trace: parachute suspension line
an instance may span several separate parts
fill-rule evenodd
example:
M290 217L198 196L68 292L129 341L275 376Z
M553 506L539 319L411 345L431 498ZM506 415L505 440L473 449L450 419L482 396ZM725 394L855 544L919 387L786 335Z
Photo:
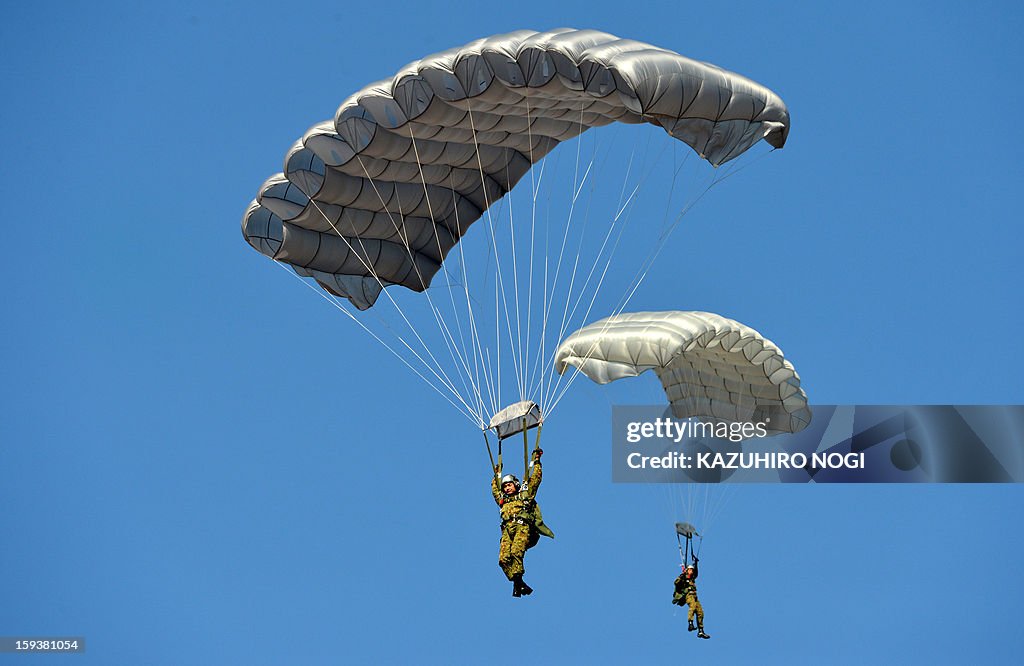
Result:
M525 378L523 399L533 399L536 395L535 380L542 362L542 354L533 354L532 336L532 315L534 288L534 281L536 246L536 205L539 189L534 194L532 201L533 209L531 223L530 256L526 336L525 350L527 357L527 366L529 370ZM547 160L543 159L540 164L540 174L536 182L539 188L546 170ZM537 343L539 353L543 348L543 333ZM542 281L542 292L546 300L546 290ZM544 300L541 300L541 312L543 312ZM531 160L533 159L531 143ZM547 273L545 269L545 281Z
M584 224L583 229L579 235L577 246L568 288L566 295L566 300L557 337L560 341L572 320L571 317L574 312L570 313L570 304L572 300L584 240L589 224ZM589 220L590 203L595 189L592 185L590 192L585 220ZM628 179L632 163L632 154L624 179ZM601 255L600 251L594 262L595 269ZM579 293L583 294L588 285L584 284ZM609 227L609 235L614 227L614 221ZM588 279L594 273L592 268ZM603 252L604 244L601 249Z
M512 197L510 195L509 200L510 224L510 243L512 258L513 288L513 295L515 300L516 328L516 339L514 345L511 336L511 321L510 325L510 348L514 356L518 360L516 381L520 401L525 400L525 388L524 383L527 370L524 364L522 337L522 323L520 290L519 285L518 266L515 231L516 227L513 211ZM531 132L528 100L527 98L527 124L528 132ZM532 172L533 161L530 159L531 183L534 179ZM532 144L530 153L532 157Z
M543 333L546 338L550 318L550 313L555 303L555 295L564 257L563 255L567 238L569 234L576 202L591 171L593 164L593 158L584 175L584 179L571 201L569 214L561 248L555 270L555 274L551 284L550 296L547 300L547 311L544 318ZM542 379L541 384L542 401L547 392L544 384L550 384L551 380L546 378L547 373L546 368L554 361L546 359L540 373ZM568 309L574 282L570 281L569 290L565 296L563 315L563 323L559 327L559 331L564 330L564 324L565 314ZM576 265L580 256L577 254ZM590 193L593 194L593 188Z
M534 270L535 239L538 189L540 184L534 173L534 143L532 133L532 111L529 98L529 86L526 85L524 98L526 103L529 153L531 186L531 215L530 238L530 249L528 273L526 342L525 346L521 343L520 351L521 355L525 351L526 357L523 380L521 388L521 400L526 400L532 365L530 338L532 318L533 274ZM543 163L540 170L543 175Z
M482 161L471 103L467 99L467 108L470 120L482 191L484 195L490 242L489 252L493 251L495 260L495 266L498 279L495 284L495 349L497 356L495 367L497 375L494 394L495 398L492 404L492 413L497 412L502 403L501 394L502 386L501 373L502 369L501 356L502 343L501 328L501 311L499 304L504 310L514 372L518 378L519 372L515 351L512 347L512 341L511 318L509 312L503 272L501 268L501 254L497 246L494 218L486 190L484 172L482 168ZM510 226L514 215L511 196L509 202Z
M530 87L524 86L524 98L527 114L527 133L528 137L531 185L532 190L531 203L530 250L529 271L528 275L526 340L525 344L526 364L521 392L521 400L525 400L533 394L532 387L533 383L529 371L540 366L541 358L534 359L531 350L532 317L536 244L537 202L547 163L546 159L542 161L539 176L535 177L533 166L536 162L535 153L535 142L532 132L533 119L529 96Z
M564 253L572 223L575 203L578 196L577 189L577 183L579 179L579 166L582 143L579 133L577 137L576 159L571 192L570 207L555 269L553 279L549 281L550 266L550 240L549 227L545 233L545 267L542 304L542 319L540 339L540 345L543 350L547 336L550 313L555 301L555 293ZM545 375L542 367L539 373L539 386L540 396L544 395ZM580 114L580 126L582 126L583 101L581 101ZM535 394L538 389L531 389L531 397ZM542 350L540 355L543 362L544 355Z
M583 138L583 122L585 102L581 99L580 114L578 124L580 131L577 137L577 145L573 179L572 194L564 232L554 273L549 292L545 275L545 295L546 307L544 313L542 328L542 340L546 340L551 311L554 305L557 287L569 234L572 227L576 204L584 188L593 167L597 151L597 140L593 140L593 152L581 180L579 175ZM546 405L545 400L551 380L547 378L548 366L554 361L548 362L542 353L542 364L540 374L540 386L541 404ZM568 295L565 304L568 309ZM550 298L546 297L550 292Z
M585 320L589 317L622 237L635 209L631 204L634 197L654 171L654 166L642 177L623 204L620 199L621 207L614 219L605 238L598 256L600 260L611 233L611 230L625 210L629 210L626 220L619 228L619 232L613 245L602 273L583 318ZM558 391L552 404L548 405L548 415L556 407L580 373L578 368L574 368L574 371L568 379L565 385L559 390L560 376L555 380L554 390ZM618 315L624 310L628 303L628 297L613 311L613 315ZM585 292L581 290L580 297L572 309L574 314ZM657 159L653 160L653 164L657 164L660 160L665 149L663 148ZM594 269L587 278L587 284L589 284ZM559 335L560 339L566 331L562 330ZM625 180L624 178L623 195L625 191ZM678 176L677 172L674 177Z
M533 214L534 220L531 225L531 256L530 279L527 333L527 354L531 353L532 346L530 342L533 329L532 318L532 306L534 291L533 285L534 267L534 256L536 252L536 228L537 200L546 173L547 159L542 159L540 173L537 180L537 188L533 198ZM538 348L538 352L531 365L535 375L539 374L542 368L544 343L543 335L541 333ZM531 398L536 395L535 382L531 377L527 379L527 397ZM544 254L545 258L545 281L546 281L546 261L547 243L545 238ZM542 298L541 305L541 312L543 312L545 303ZM556 167L559 161L560 152L555 159ZM548 209L546 218L550 219L550 207ZM542 282L542 290L546 293L543 287L546 283ZM531 160L533 150L531 141ZM550 202L550 193L547 200Z
M500 389L496 387L492 387L490 383L488 383L489 395L491 402L491 412L495 414L498 410L497 405L499 401L500 394ZM492 367L489 348L484 348L484 351L486 358L481 360L485 370L485 376L492 376L495 371ZM500 381L500 368L498 371L498 377Z
M546 339L546 321L543 316L548 306L548 298L547 283L549 272L549 263L548 259L549 241L548 225L545 225L543 258L543 279L541 285L541 297L540 312L542 316L538 343L537 358L534 364L536 379L536 384L533 378L528 382L530 399L535 399L538 392L542 392L544 355ZM542 163L541 181L547 165L547 159ZM548 199L547 218L550 219L550 193ZM558 161L556 156L556 171Z
M495 338L495 348L496 358L495 369L497 374L496 385L496 392L497 402L495 406L495 413L498 409L497 405L502 404L501 397L502 384L501 377L501 343L500 328L499 324L500 320L498 283L496 280L495 285Z
M694 198L685 205L668 228L663 230L654 248L645 260L632 283L632 287L612 313L618 315L627 307L629 302L645 278L657 257L667 242L668 238L686 214L716 185L738 173L739 169L747 168L751 164L747 164L740 167L730 166L720 179L716 172L710 183ZM550 414L580 373L579 369L575 368L565 385L558 394L553 403L548 405L546 413ZM673 180L673 190L681 168L674 171ZM561 382L561 376L555 380L556 385ZM762 155L756 159L762 159ZM558 336L564 335L564 331Z
M490 210L490 202L487 193L482 161L471 101L467 97L467 108L478 166L482 191L484 196L487 219L491 242L495 255L496 270L498 278L496 285L496 290L500 290L501 298L505 313L505 319L508 329L509 340L511 345L512 337L511 322L505 290L503 273L501 269L500 255L497 246L493 217ZM499 321L500 317L496 316L495 324L497 339L498 367L499 376L497 385L499 402L501 386L500 379L500 350L501 346ZM512 356L513 368L518 381L520 371L514 352ZM512 207L510 202L510 221L512 218ZM496 315L498 298L496 294Z
M683 159L676 166L679 148L678 143L674 142L672 150L673 166L673 176L666 199L664 216L662 217L661 228L659 235L659 239L667 233L669 229L669 219L672 212L672 201L674 197L679 175L693 153L688 151L684 153Z
M450 392L472 412L472 408L467 404L458 390L447 376L441 365L433 355L415 328L406 316L402 308L388 291L382 281L371 266L362 258L369 255L361 238L357 237L363 255L360 255L332 221L323 211L315 201L311 199L320 214L330 225L350 250L377 281L381 288L381 292L385 294L403 319L426 353L434 363L433 367L399 334L389 328L409 351L413 353L416 357Z
M676 520L683 520L702 527L694 543L698 546L695 552L699 556L703 537L713 530L718 520L728 507L730 500L738 489L738 485L722 481L718 482L710 481L687 480L679 483L664 484L666 513Z
M579 251L577 255L577 264L574 268L565 310L559 330L558 339L562 339L587 291L594 274L599 264L612 233L616 228L616 224L643 181L637 184L624 207L622 201L632 168L635 157L635 144L634 144L623 181L622 191L620 193L619 209L611 221L593 265L570 311L570 303L578 265ZM598 295L626 225L618 226L618 235L610 253L598 284L594 291L584 319L588 316ZM554 383L549 386L550 394L544 397L549 400L554 397L553 404L549 405L548 412L552 410L559 400L563 392L559 392L559 388L562 377L554 378ZM550 358L548 363L549 367L554 363L554 358Z
M469 317L471 338L473 349L474 370L476 375L476 380L475 384L478 388L478 395L481 404L480 409L482 415L484 411L483 403L484 397L479 388L481 384L486 391L490 406L489 413L495 413L498 409L498 398L492 379L493 375L488 352L486 360L484 353L485 347L473 306L474 299L469 292L469 282L465 251L465 243L459 242L456 246L459 256L459 261L462 274L462 285ZM463 234L458 208L454 210L460 240ZM455 189L452 174L449 170L449 185L454 197ZM490 247L488 247L488 264L489 262ZM482 372L483 382L479 379Z
M459 373L465 388L467 377L472 389L472 393L477 399L478 411L481 421L485 421L480 395L479 378L475 378L465 358L465 337L452 290L448 289L449 298L459 336L457 343L443 318L435 312L435 317L443 328L446 338L451 338L452 342L449 346L450 352L454 345L455 354L459 356L457 361L465 372L465 377L462 371ZM418 148L411 123L408 124L409 132L425 199L432 224L438 226L427 186ZM434 237L437 245L438 255L441 259L441 268L451 287L452 283L451 274L446 265L445 258L445 253L442 249L439 234L435 232ZM446 222L443 227L451 233ZM453 187L452 194L454 200L456 195ZM455 207L456 212L457 216L457 207ZM472 310L469 315L472 316Z
M567 317L563 319L563 326L560 330L559 335L560 340L564 335L567 327L583 299L586 293L594 273L607 245L616 224L626 209L630 204L639 188L641 183L638 183L631 193L625 204L616 213L609 226L595 261L595 265L591 269L581 288L580 293ZM590 306L584 316L585 321L598 294L613 257L626 226L624 223L618 227L619 232L608 258L600 279L591 299ZM631 154L630 165L627 169L626 179L628 179L630 170L632 166L633 157ZM631 216L627 216L626 220L627 224ZM574 279L576 269L574 266Z
M716 183L712 181L698 196L684 206L668 229L664 231L649 255L642 264L632 282L632 287L625 296L618 311L624 310L628 303L643 282L668 239L683 217L704 197Z
M393 226L397 235L402 241L410 261L424 289L423 293L440 331L445 339L446 344L461 378L461 372L449 339L450 335L445 335L446 328L431 297L408 240L407 235L403 233L373 179L369 174L359 154L355 155L365 175ZM461 402L471 409L466 401L454 386L454 382L447 376L442 365L430 351L428 346L406 317L400 307L399 312L432 360L437 366L438 371L443 375ZM399 206L399 216L404 219L401 203L397 187L395 193ZM426 188L425 188L424 195L427 201L429 211L431 207ZM396 301L389 297L392 303L398 307ZM482 413L480 417L481 425L484 420ZM436 225L431 211L431 221ZM464 377L462 377L463 386L466 386ZM386 293L386 289L381 290Z
M713 527L718 519L724 512L735 495L737 488L737 484L723 483L705 484L706 486L715 486L714 490L716 497L705 502L705 525ZM712 488L708 487L707 490L710 496ZM703 531L707 532L707 528Z
M461 407L455 402L433 382L423 374L399 353L328 293L312 285L297 274L285 267L281 262L275 261L274 263L287 273L291 275L303 285L340 311L359 326L399 360L457 410L473 423L478 425L472 410ZM416 351L409 348L415 355Z
M336 225L323 211L315 199L309 199L323 219L328 223L350 251L357 257L363 266L378 283L381 287L381 293L385 294L399 313L433 362L434 366L430 365L401 335L388 327L396 337L441 383L446 388L472 413L472 409L466 402L447 376L434 356L430 353L429 349L406 316L404 312L385 287L383 282L376 273L372 266L362 257L369 256L361 238L356 237L364 254L357 252L348 239L341 232ZM329 301L348 315L354 319L353 315L333 301ZM477 418L478 426L483 419ZM360 326L366 327L360 322Z
M430 295L429 290L425 289L423 293L434 317L439 332L444 340L455 369L466 393L466 399L471 400L474 394L467 384L467 376L469 372L461 353L461 347L454 339L445 321ZM396 198L398 205L400 218L404 220L405 216L401 199L396 189ZM412 250L407 240L408 232L404 234L399 233L405 243L407 251L412 261ZM428 210L432 224L436 226L431 204L427 195ZM486 421L484 414L480 413L479 417L482 424ZM417 266L417 273L422 285L423 279ZM469 383L473 383L470 378Z
M510 243L512 262L512 274L515 320L517 330L515 339L512 333L512 321L508 314L508 308L506 304L506 317L508 317L509 337L509 352L512 357L516 375L516 387L521 395L522 378L524 371L522 365L521 342L521 323L517 259L515 233L514 201L510 195L509 200L509 221ZM507 296L504 292L504 286L502 286L502 298L507 304ZM515 344L518 339L519 345Z
M473 359L480 413L484 412L483 402L484 398L480 390L480 368L483 362L482 345L469 292L467 271L465 262L464 243L458 242L459 260L463 278L462 280L470 326L471 340L473 348ZM484 379L486 383L485 387L493 402L493 389L491 385L489 372L484 372ZM461 240L463 233L457 208L455 212L457 230ZM454 196L455 189L451 171L449 171L449 184Z
M661 234L655 246L642 265L641 269L634 278L634 285L623 302L622 309L624 309L635 292L639 288L653 264L666 244L668 239L686 215L711 189L757 162L772 151L768 151L741 166L731 163L724 171L720 179L717 169L709 183L698 195L684 205L672 223Z

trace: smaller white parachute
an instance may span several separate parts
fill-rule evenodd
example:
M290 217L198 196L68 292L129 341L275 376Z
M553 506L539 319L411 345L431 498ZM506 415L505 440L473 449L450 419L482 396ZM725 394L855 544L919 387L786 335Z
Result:
M556 350L556 372L562 374L571 365L600 385L653 370L660 380L676 418L696 418L715 423L764 423L768 434L799 432L810 423L811 414L798 374L776 345L748 326L713 313L693 311L621 313L588 325L569 335Z

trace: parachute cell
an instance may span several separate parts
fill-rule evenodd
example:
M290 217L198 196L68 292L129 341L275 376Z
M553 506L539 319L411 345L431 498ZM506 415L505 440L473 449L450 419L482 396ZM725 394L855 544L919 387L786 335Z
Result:
M600 385L652 369L660 379L674 415L679 418L699 417L709 422L763 422L769 434L798 432L810 422L811 414L798 374L779 348L750 327L712 313L671 311L619 314L591 324L569 335L556 351L556 370L561 375L571 365Z

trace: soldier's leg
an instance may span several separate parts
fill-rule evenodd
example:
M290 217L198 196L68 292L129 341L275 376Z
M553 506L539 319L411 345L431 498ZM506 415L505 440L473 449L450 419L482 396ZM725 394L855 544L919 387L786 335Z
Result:
M705 633L703 624L704 616L704 612L701 604L694 594L692 608L694 608L697 620L698 637L704 639L710 638L710 636Z
M511 553L517 569L516 573L525 573L525 567L524 560L530 536L530 530L528 526L522 525L516 525L516 529L512 538Z
M524 562L525 552L529 547L530 536L531 536L529 527L524 525L517 525L517 529L513 532L511 550L515 572L513 574L513 582L516 590L522 595L530 595L533 591L531 587L523 581L523 575L525 571L525 567Z
M512 547L513 539L510 527L506 527L502 529L502 534L499 546L499 565L505 574L508 580L512 581L517 571L515 571L514 557L512 553ZM520 558L519 567L519 574L522 570L522 563Z

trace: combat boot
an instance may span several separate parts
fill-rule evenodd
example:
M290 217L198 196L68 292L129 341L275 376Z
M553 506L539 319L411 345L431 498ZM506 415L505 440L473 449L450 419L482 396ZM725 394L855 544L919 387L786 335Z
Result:
M521 595L526 596L532 594L533 590L528 584L526 584L524 580L520 577L519 579Z
M512 597L522 597L524 584L522 580L522 574L517 574L513 576L512 582L513 584L513 588Z
M694 623L692 619L688 621L688 631L692 632L696 630L696 625L695 627Z
M703 626L699 626L698 629L698 637L704 639L709 639L710 637L709 635L704 632Z

